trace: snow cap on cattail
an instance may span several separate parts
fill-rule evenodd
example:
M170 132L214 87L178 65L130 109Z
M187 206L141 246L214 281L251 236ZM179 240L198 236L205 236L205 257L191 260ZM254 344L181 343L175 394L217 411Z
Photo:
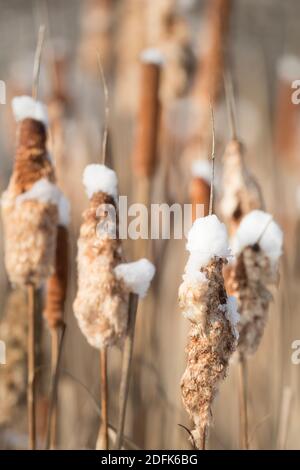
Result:
M233 240L233 250L236 255L240 254L244 248L258 244L260 248L268 258L272 266L275 266L282 253L283 233L279 226L273 219L272 215L260 210L253 210L243 218L239 227Z
M17 122L19 122L27 118L30 118L43 123L46 128L48 125L48 115L47 108L42 102L34 100L32 97L23 95L25 96L20 96L13 98L12 103L12 107L14 116Z
M115 274L118 279L122 279L129 291L137 295L141 298L145 297L149 288L151 282L155 274L155 267L148 259L143 258L137 261L129 263L122 263L116 266L114 270Z
M89 200L95 193L102 192L112 196L116 201L118 192L118 182L117 177L115 172L106 166L101 164L91 164L85 167L83 175L83 183L85 187Z

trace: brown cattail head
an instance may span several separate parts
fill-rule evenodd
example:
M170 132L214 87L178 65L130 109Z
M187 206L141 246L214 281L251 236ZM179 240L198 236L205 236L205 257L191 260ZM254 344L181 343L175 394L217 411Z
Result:
M160 73L160 63L145 59L141 64L141 90L139 108L137 120L137 127L134 151L133 154L133 167L136 175L149 178L153 175L156 167L157 159L159 131L160 111L159 93ZM145 55L149 52L145 50Z
M282 242L283 236L281 231L270 215L261 211L255 210L248 214L241 223L233 241L233 246L237 256L231 267L226 287L237 298L240 315L239 330L239 342L238 349L241 354L248 355L255 353L260 343L268 317L268 309L272 296L268 289L269 285L276 285L278 281L278 263L282 250Z
M17 196L30 189L34 183L43 178L47 179L51 182L55 182L54 168L49 158L46 147L47 135L46 129L43 123L34 119L27 118L18 123L17 134L17 145L13 173L10 181L8 190L12 195Z
M209 212L210 190L210 186L206 180L202 178L198 177L193 177L190 184L190 198L192 206L192 219L194 222L197 217L197 205L203 205L203 216L207 216Z
M128 312L128 292L124 290L123 283L116 278L114 269L122 260L121 243L117 232L118 220L113 216L117 214L116 193L117 178L115 173L103 165L89 165L85 170L83 179L90 199L89 207L83 212L83 220L78 241L78 289L74 305L74 312L81 330L89 343L96 348L100 349L114 344L123 337L126 331ZM108 221L108 213L110 226L108 231L104 224Z
M225 150L223 161L222 189L223 194L220 207L223 217L227 224L230 235L235 232L242 218L251 211L255 209L262 209L264 205L260 188L255 179L246 167L244 159L244 153L242 145L238 140L232 139L228 144Z
M220 381L226 377L229 360L236 347L236 337L229 316L229 306L222 273L224 260L216 258L201 270L207 281L196 286L185 282L181 285L179 298L181 308L185 311L190 311L193 303L194 313L198 310L197 321L193 321L186 350L187 354L187 367L181 381L181 387L183 403L195 426L193 435L197 448L201 448L201 442L208 429L212 415L211 408L219 386Z
M226 41L226 37L231 9L231 0L213 0L208 2L207 21L207 27L205 31L205 38L206 46L204 54L201 59L195 80L194 95L200 98L200 100L209 105L210 100L214 104L217 98L223 82L222 78L224 65L224 53Z
M55 271L51 277L47 280L47 290L44 314L50 329L62 326L64 322L64 307L67 293L68 275L68 230L65 226L59 225L57 232L56 254L55 263Z
M266 286L269 280L270 264L268 259L258 246L247 246L238 257L234 268L230 270L230 277L228 283L228 287L233 295L238 299L239 311L241 314L240 322L238 326L239 332L239 338L238 349L241 354L246 355L250 355L255 353L261 341L268 318L268 312L269 304L272 300L272 296Z
M29 97L24 96L13 99L13 111L18 122L17 141L17 148L13 171L8 187L2 198L2 209L5 237L5 263L11 282L22 285L32 284L38 286L50 275L53 269L56 239L56 229L58 221L58 207L60 195L59 191L53 184L55 180L54 169L48 155L46 147L46 132L47 114L43 104L36 101Z
M234 299L228 298L225 288L223 274L223 267L227 263L228 247L228 241L225 226L219 222L216 216L212 215L195 221L189 233L187 247L190 255L179 291L179 304L184 316L192 323L186 352L188 356L187 366L181 381L181 387L183 403L194 423L195 427L193 435L197 448L201 448L211 420L212 413L211 408L221 380L225 378L228 368L229 358L236 348L237 336L236 324L238 320Z

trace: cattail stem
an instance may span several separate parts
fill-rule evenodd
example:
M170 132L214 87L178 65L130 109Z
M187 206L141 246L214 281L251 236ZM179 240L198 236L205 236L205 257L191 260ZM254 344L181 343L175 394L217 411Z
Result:
M136 321L136 316L138 304L138 295L130 293L129 308L128 327L124 345L123 354L123 359L121 380L119 398L119 412L117 429L117 433L115 445L115 449L121 450L123 441L124 429L126 414L126 408L128 397L130 378L130 371L131 367L133 350L134 340L135 325Z
M50 401L48 417L47 431L46 446L46 450L49 450L53 444L53 440L56 435L56 421L55 424L55 435L52 434L53 428L53 414L55 412L57 405L57 394L59 377L59 373L62 354L62 349L66 325L63 323L60 328L57 328L57 337L55 341L57 341L57 348L56 346L57 356L55 366L55 368L52 367L52 381L50 397ZM58 340L60 335L60 341ZM52 360L54 355L53 353ZM61 333L59 336L59 332Z
M101 404L101 421L98 435L96 445L97 450L109 450L108 431L108 390L107 367L107 348L105 347L100 350L100 382Z
M36 293L34 285L29 285L28 288L28 371L27 394L28 427L29 445L29 450L35 450L36 446L36 419L35 380L35 322L36 300Z
M239 356L239 399L240 421L240 445L241 449L245 450L249 449L248 422L248 401L247 378L247 359L241 353Z
M51 365L52 377L54 377L57 366L58 361L59 345L59 328L53 328L51 331ZM50 449L55 449L56 445L57 423L57 394L55 394L53 406L52 414L50 418Z
M206 450L206 440L207 428L205 425L202 431L201 442L201 450Z

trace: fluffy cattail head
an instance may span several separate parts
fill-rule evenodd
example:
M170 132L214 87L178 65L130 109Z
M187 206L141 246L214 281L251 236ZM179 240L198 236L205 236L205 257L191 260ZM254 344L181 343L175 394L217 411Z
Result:
M109 204L116 212L117 206L117 178L115 172L103 165L90 165L84 171L83 180L90 202L89 207L83 212L83 221L78 242L78 290L74 305L74 312L81 330L90 344L98 349L115 344L119 340L123 338L127 326L128 292L124 289L123 282L116 278L114 269L122 260L121 244L117 234L117 217L110 222L114 233L114 238L107 232L99 232L98 228L106 218L105 205Z
M233 241L233 245L237 258L231 269L228 285L230 292L235 295L238 301L238 307L241 314L241 320L239 324L239 344L238 348L240 353L247 355L255 353L260 343L268 317L268 309L272 296L268 289L268 286L277 282L278 278L278 261L282 252L282 233L280 229L273 219L271 215L261 211L252 211L243 219Z
M47 115L44 105L26 96L14 98L12 105L15 117L18 124L18 133L17 148L13 171L7 191L2 196L2 211L5 235L5 263L11 282L22 285L32 284L38 286L50 275L53 269L56 239L56 230L58 219L58 207L61 194L53 183L55 179L53 167L46 150L46 137Z
M239 317L237 313L234 298L228 298L225 289L223 275L223 267L227 262L229 253L227 234L225 226L219 222L215 215L197 219L189 233L187 247L190 255L179 291L179 300L184 316L190 320L192 324L187 347L188 364L181 381L182 398L185 407L195 425L193 435L197 447L200 448L211 420L211 409L214 398L217 392L219 383L226 375L230 356L234 352L238 336L236 326Z
M225 150L223 161L222 190L223 192L220 207L222 214L228 226L231 235L235 232L241 220L246 214L255 209L262 209L264 204L261 191L254 177L249 172L245 164L244 157L244 150L242 144L236 139L232 139L228 144Z

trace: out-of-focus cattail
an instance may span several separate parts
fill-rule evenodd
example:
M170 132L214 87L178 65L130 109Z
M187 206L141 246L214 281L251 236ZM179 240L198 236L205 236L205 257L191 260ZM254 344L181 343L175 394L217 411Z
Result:
M120 13L121 24L117 30L117 36L116 40L117 46L118 56L116 92L116 105L121 114L135 114L138 107L140 82L139 79L139 58L142 51L146 45L145 22L145 10L144 3L139 0L124 0L122 3L122 9Z
M44 314L50 329L55 329L63 325L64 321L64 306L66 298L68 275L68 231L67 226L59 225L57 231L56 253L55 262L55 272L49 278L47 282L47 291Z
M273 298L267 286L276 284L278 280L278 263L282 250L283 235L279 227L273 220L271 215L261 211L255 210L244 217L236 233L233 243L234 250L237 257L231 271L228 287L229 292L237 298L240 315L238 351L245 356L255 353L260 343L267 320L269 303Z
M192 178L190 182L190 186L189 191L190 195L190 199L192 206L192 220L195 221L197 217L203 216L207 216L209 213L210 193L211 177L211 167L210 163L206 160L195 160L192 166ZM201 210L201 214L198 214L198 206Z
M212 414L211 408L221 380L225 378L230 357L236 348L237 336L236 324L239 318L234 298L227 298L222 271L229 254L227 235L225 226L218 221L217 216L214 215L197 219L189 233L187 247L190 255L179 291L179 303L185 317L192 323L187 348L188 361L186 370L181 381L182 398L185 407L194 424L193 437L197 448L205 449L205 443Z
M300 71L300 62L298 57L290 55L285 55L280 60L278 64L278 74L277 95L275 127L274 133L275 145L275 149L277 154L281 159L283 165L286 169L294 164L298 164L298 159L299 141L297 138L297 130L298 108L292 99L292 85L293 81L298 79Z
M247 169L244 159L244 154L242 144L235 138L230 140L225 150L223 161L222 188L222 197L220 207L222 215L231 235L235 232L242 218L251 211L255 209L263 209L264 205L262 195L259 187L255 179Z
M27 380L26 375L27 341L27 320L26 299L23 290L15 290L10 292L7 301L4 311L4 316L0 325L0 337L6 346L6 362L4 367L0 366L0 425L5 425L13 422L14 419L26 401Z
M160 72L161 65L163 60L160 51L153 49L149 49L143 52L141 59L141 90L135 143L135 147L133 153L133 168L136 175L142 177L150 178L155 171L157 160L160 109L159 94Z
M115 276L114 269L122 260L121 244L118 235L117 210L117 178L115 172L103 165L88 165L84 172L83 179L90 201L89 208L84 211L78 246L78 290L74 305L74 312L81 330L89 343L96 348L101 349L112 345L125 336L127 324L128 293L124 291L123 284ZM107 221L107 212L108 212L110 225L103 228Z
M160 88L160 96L163 103L167 105L184 94L187 90L194 67L194 58L191 47L188 25L184 18L178 15L177 9L176 0L164 0L159 2L155 2L148 0L146 3L146 13L147 43L149 47L159 48L164 57L164 67L162 71L162 76Z
M192 161L202 156L204 158L208 155L208 151L210 143L210 105L215 106L217 102L223 82L224 60L224 54L226 43L226 38L231 9L231 0L213 0L208 3L205 29L203 30L204 38L201 34L201 46L205 43L205 49L200 57L194 82L192 96L196 107L199 113L197 117L197 126L193 131L190 137L183 156L185 161Z
M80 63L85 71L97 76L98 72L97 65L95 61L95 50L98 50L101 56L104 69L108 72L112 66L113 50L112 30L113 28L113 10L115 3L113 0L89 0L84 3L82 15L81 32L81 40L79 46L79 57Z
M53 272L55 253L57 224L58 220L58 207L61 194L55 184L54 169L46 149L46 135L47 115L43 105L26 96L13 99L13 107L15 116L18 123L18 134L17 149L13 172L9 185L2 198L2 209L5 237L5 261L7 272L12 283L22 285L30 285L38 286Z

